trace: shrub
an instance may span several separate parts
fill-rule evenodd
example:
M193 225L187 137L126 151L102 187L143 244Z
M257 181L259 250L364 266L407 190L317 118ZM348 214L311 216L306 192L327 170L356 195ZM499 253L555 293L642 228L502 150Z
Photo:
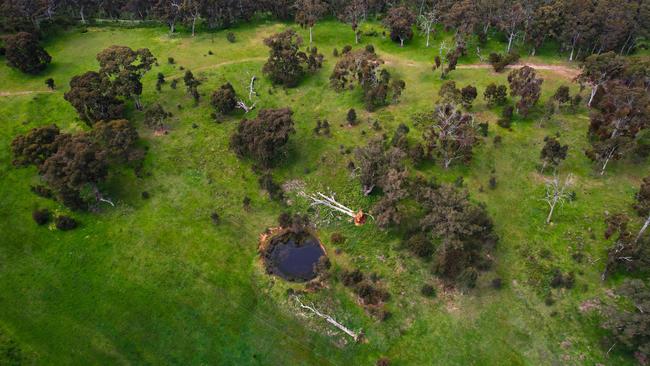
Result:
M212 94L211 103L218 112L222 114L228 114L232 112L236 107L237 102L236 99L236 94L234 89L230 83L225 83L218 89Z
M339 52L337 48L334 48L332 53L334 57L339 57Z
M424 234L419 233L410 237L405 241L404 246L410 251L417 256L423 258L428 258L433 254L434 250L433 244L431 242Z
M217 212L213 212L210 214L210 218L214 225L218 225L220 222L220 217L218 213Z
M47 86L50 90L54 90L55 88L55 84L54 80L55 79L49 78L45 80L46 87Z
M55 225L57 229L64 231L66 231L74 229L78 226L78 222L73 218L65 215L60 215L56 217L55 221Z
M359 269L352 270L354 271L343 270L340 276L340 278L342 282L346 287L350 287L354 286L359 283L365 278Z
M421 289L421 293L423 296L432 298L436 296L436 291L435 287L429 284L424 284Z
M357 124L357 116L356 112L354 108L352 108L348 111L346 119L349 125L353 126Z
M519 59L519 54L512 52L505 55L500 54L496 53L491 53L489 56L489 62L493 67L494 71L499 72L503 71L508 65L516 63Z
M491 286L495 289L501 289L503 285L502 283L502 279L500 278L494 278L491 282Z
M39 225L43 225L47 224L50 220L51 218L51 214L49 210L45 208L46 209L37 209L32 212L32 217L35 222Z
M390 359L386 357L380 357L376 362L376 366L390 366Z
M501 118L497 121L498 125L504 128L509 128L511 127L512 119L514 112L514 108L511 106L506 106L503 110Z
M168 64L174 64L175 62L174 58L172 57L168 57L167 62L168 60Z
M227 40L231 43L234 43L236 41L236 37L234 33L232 32L228 32L226 36Z
M330 239L333 244L341 244L345 242L346 238L341 233L337 232L334 233L333 232Z
M278 219L278 223L281 228L287 228L291 226L292 222L292 217L290 213L286 212L282 212L279 216Z
M283 190L282 192L281 186L274 182L272 177L269 173L265 173L260 177L258 181L261 188L267 191L271 199L280 201L284 199Z
M150 195L148 191L143 191L141 194L142 199L146 199L145 200L150 198Z

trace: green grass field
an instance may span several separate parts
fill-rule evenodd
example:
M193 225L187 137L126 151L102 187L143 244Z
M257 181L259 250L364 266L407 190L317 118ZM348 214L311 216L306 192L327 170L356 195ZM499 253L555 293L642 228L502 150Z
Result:
M459 86L476 85L480 94L472 110L481 121L490 121L490 131L469 167L455 166L446 172L432 163L408 169L451 183L461 175L474 200L485 203L500 237L494 270L482 274L477 288L465 293L440 291L434 300L420 296L421 285L435 280L430 265L399 249L399 236L380 230L372 223L357 228L344 219L315 218L335 271L355 267L379 274L392 296L387 305L393 316L382 323L365 312L352 292L336 281L306 299L355 330L363 329L368 342L353 344L318 318L304 317L286 295L287 289L303 287L264 275L256 254L259 233L271 226L282 211L306 212L308 202L292 193L288 209L269 199L259 187L250 162L238 160L228 148L228 139L241 115L216 124L210 116L209 94L226 80L242 95L251 75L258 75L259 107L291 107L298 132L289 139L288 156L273 172L278 181L300 180L307 191L332 191L350 207L369 209L376 198L362 196L358 181L345 168L352 155L342 155L338 148L361 146L378 133L392 134L400 122L411 127L410 141L421 140L421 132L413 126L411 115L434 106L441 80L430 68L441 39L451 40L450 34L438 34L429 50L420 36L403 48L381 37L363 37L363 44L372 43L391 72L407 82L401 102L369 114L363 110L359 91L337 93L330 88L328 77L334 65L333 48L355 42L350 28L335 21L323 21L314 28L315 45L327 56L323 69L305 79L297 88L269 93L271 84L260 72L268 51L261 41L268 35L294 25L261 21L234 29L238 42L228 43L225 32L168 35L164 28L114 28L107 26L65 32L44 43L54 62L39 76L27 76L0 64L0 94L35 90L41 93L0 96L0 335L19 343L28 364L372 365L381 355L390 358L394 365L625 365L634 363L617 347L606 356L597 314L579 312L581 302L605 295L619 280L600 281L606 248L612 244L602 239L604 211L631 211L633 196L650 163L614 162L604 178L594 173L593 165L585 156L588 111L564 112L541 124L541 107L526 120L516 119L510 132L495 125L499 109L488 109L481 96L489 82L506 83L507 73L496 74L490 69L458 69L449 75ZM38 182L36 169L11 166L10 140L34 127L55 123L67 132L87 129L63 97L71 76L99 68L94 55L111 44L149 48L161 63L145 76L144 105L159 102L172 112L169 135L157 136L142 126L143 113L128 110L148 150L142 179L126 168L113 170L104 189L117 204L98 213L72 213L83 225L70 233L35 225L31 210L42 207L64 212L64 206L30 193L30 185ZM558 132L571 149L561 172L575 174L577 199L558 209L553 225L547 226L543 179L536 169L544 136ZM203 79L201 104L196 107L181 83L175 91L168 87L173 77L182 77L181 65ZM565 75L543 69L543 102L561 85L571 85L572 93L579 89ZM554 267L577 273L575 289L559 290L548 287ZM313 135L316 118L327 118L332 125L332 138ZM564 64L563 58L550 49L528 62ZM354 106L363 122L357 127L343 127L347 110ZM338 256L328 238L337 230L347 236ZM159 94L154 87L157 72L164 72L168 81ZM43 82L51 76L59 88L49 94ZM491 170L496 170L497 189L487 189ZM373 132L367 118L378 119L384 130ZM504 289L491 289L490 280L503 277ZM209 217L216 210L223 222L215 227ZM245 196L252 198L251 210L243 210L242 201ZM478 62L472 51L459 65ZM496 39L483 53L504 47ZM571 258L577 250L586 256L580 264ZM557 302L549 307L544 301L550 292ZM504 139L499 147L492 143L496 134ZM141 191L149 191L151 199L141 200ZM363 27L381 29L376 22Z

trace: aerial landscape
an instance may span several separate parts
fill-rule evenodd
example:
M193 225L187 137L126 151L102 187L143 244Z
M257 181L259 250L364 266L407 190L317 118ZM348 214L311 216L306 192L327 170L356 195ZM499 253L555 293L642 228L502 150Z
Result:
M650 1L644 0L41 0L0 0L0 365L650 365L650 14Z

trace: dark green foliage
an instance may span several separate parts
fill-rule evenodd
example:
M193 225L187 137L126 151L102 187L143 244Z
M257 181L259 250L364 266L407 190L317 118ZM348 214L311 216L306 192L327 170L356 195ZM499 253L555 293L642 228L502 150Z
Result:
M486 137L488 136L489 124L486 122L481 122L483 123L478 123L478 129L481 136Z
M404 42L411 39L413 35L412 27L416 20L415 14L406 6L397 6L391 8L383 19L384 24L390 29L390 38L395 42L399 42L402 47Z
M201 81L195 78L193 74L190 70L187 70L184 75L183 80L186 87L187 92L191 95L194 100L197 105L200 97L198 90L198 86L201 85Z
M101 121L95 124L91 134L92 139L106 152L109 158L115 161L122 162L135 161L143 156L134 148L139 138L137 131L133 125L128 120L122 119L121 120L105 121Z
M557 138L550 136L544 138L545 144L542 149L540 154L540 158L543 162L542 171L547 167L551 167L555 170L563 160L567 158L568 145L563 145L559 142Z
M269 195L272 200L281 201L284 199L284 194L280 185L275 182L272 177L270 173L264 173L258 180L259 185L262 189L267 191Z
M503 71L508 65L516 63L519 59L519 54L512 52L514 53L508 53L505 55L498 53L491 53L489 56L489 63L493 66L494 71L499 72Z
M73 218L69 216L64 215L60 215L55 218L55 224L56 228L62 231L66 231L75 229L78 226L78 222Z
M520 98L516 104L517 112L524 116L528 115L532 107L536 104L540 97L541 93L541 86L543 82L543 79L537 78L535 69L528 66L523 66L523 67L510 72L508 76L508 80L510 87L510 92L511 96L519 96Z
M476 280L477 270L487 269L491 263L486 254L496 245L497 237L493 230L493 224L484 208L474 204L469 201L468 193L448 185L436 186L424 185L419 188L416 199L424 210L424 215L420 220L419 225L423 233L430 233L441 242L435 253L434 272L446 280L460 283L471 288Z
M498 119L497 124L500 126L504 128L510 128L512 122L512 118L514 113L514 108L511 106L507 106L503 109L501 118Z
M14 157L13 164L16 166L39 165L41 164L56 151L57 147L55 141L60 132L59 128L55 125L50 125L32 129L27 134L18 136L12 141L11 146Z
M236 99L236 94L234 89L230 83L225 83L218 89L212 94L211 103L218 112L222 114L230 114L235 110L237 102Z
M476 87L469 85L464 87L463 87L460 92L461 92L461 102L464 107L468 109L471 108L471 105L478 95Z
M270 48L269 53L269 57L263 68L263 72L270 78L273 84L279 84L288 87L296 87L306 72L306 68L313 72L322 66L323 55L317 53L316 48L312 49L309 57L305 52L299 51L302 44L302 38L294 31L290 29L283 32L275 34L264 40L264 44Z
M462 97L461 92L456 86L455 81L448 80L442 83L441 88L440 86L439 92L440 102L444 103L456 105L461 103Z
M435 154L440 160L443 167L447 169L454 163L459 162L467 164L471 161L473 154L473 148L479 141L477 129L475 125L473 116L462 112L451 104L436 105L434 110L414 115L414 123L424 129L423 138L429 152Z
M278 225L282 228L287 228L291 226L292 221L292 217L290 213L286 212L283 212L279 215L278 220Z
M568 274L564 274L558 269L553 270L552 278L550 284L551 287L556 288L562 287L568 289L574 288L575 281L575 277L573 272L569 272Z
M489 107L496 105L504 105L507 100L507 87L504 85L497 85L494 83L490 83L486 88L484 92L484 99L487 103Z
M403 160L406 154L401 150L394 147L386 149L381 139L373 139L364 147L355 149L355 156L360 172L360 180L362 187L362 192L366 195L370 194L376 186L383 187L386 177L391 169L395 170L395 174L403 170Z
M55 192L62 203L73 209L87 208L87 199L82 197L82 191L89 189L91 194L97 195L97 184L104 180L108 172L107 154L88 135L81 134L77 135L59 135L56 142L58 146L58 150L38 167L39 173L42 177Z
M236 37L234 33L232 32L228 32L226 36L227 40L231 43L235 43L236 41Z
M379 182L384 194L380 200L372 207L371 212L375 217L376 223L379 227L384 228L393 225L399 225L404 218L404 213L400 206L402 200L408 196L408 191L406 185L407 173L406 171L389 168L386 175L382 177Z
M220 222L221 221L220 216L217 212L213 212L210 214L210 218L212 222L214 225L218 225Z
M45 81L46 86L51 90L54 90L55 88L55 84L54 79L50 78L47 78Z
M405 84L402 80L391 80L391 74L385 69L378 68L384 62L371 50L367 49L345 52L335 66L330 77L330 84L335 90L340 91L347 89L353 89L356 84L363 88L363 97L365 106L368 111L373 111L379 107L386 105L391 100L396 103L403 91Z
M140 98L143 87L141 80L145 73L148 72L156 61L156 59L147 48L135 50L125 46L119 46L115 45L107 48L97 54L97 59L100 65L99 72L102 78L110 80L110 87L116 95L134 99L136 109L142 109Z
M420 143L418 143L413 145L408 148L408 156L412 161L415 165L422 163L425 159L426 158L426 154L423 145Z
M644 218L650 215L650 176L644 178L641 184L639 191L635 194L636 202L634 208L639 215Z
M162 106L158 103L155 103L148 108L145 112L144 117L144 125L151 129L155 131L159 131L164 130L164 120L172 115L170 113L166 112Z
M570 91L568 86L563 85L558 87L552 98L560 104L560 105L565 104L571 101Z
M624 298L620 304L608 306L604 311L605 319L601 325L604 328L610 331L613 341L634 355L640 364L644 364L650 356L650 313L646 309L650 308L650 291L647 285L640 279L627 280L617 289L616 293Z
M353 126L357 124L357 116L356 112L354 108L352 108L347 112L346 119L349 125Z
M604 174L606 167L611 160L619 160L634 151L636 137L639 132L650 127L650 96L644 88L638 87L630 87L619 81L613 81L608 83L602 88L603 94L599 99L590 117L591 121L588 132L591 147L585 154L593 161L601 165L601 174Z
M32 217L35 222L39 225L44 225L48 223L50 221L51 217L51 212L47 209L35 209L32 213Z
M113 88L110 87L110 81L104 78L98 73L93 71L89 71L81 75L74 76L70 82L70 90L65 93L64 97L77 111L80 117L91 127L95 122L102 120L111 120L124 118L124 103L118 99Z
M436 297L436 291L435 287L429 284L426 284L421 287L421 294L426 297L432 298Z
M295 132L292 117L292 111L288 108L283 108L279 109L263 109L259 111L257 118L251 120L243 119L239 124L237 130L231 137L230 142L230 146L240 158L247 157L251 158L263 168L267 168L271 167L278 156L289 139L289 135Z
M403 244L403 246L415 255L422 258L429 258L434 252L434 246L430 239L423 233L416 233L408 238Z
M5 52L5 57L9 66L16 68L25 73L36 74L45 69L47 65L51 62L51 57L40 45L37 38L32 34L24 32L21 32L3 37Z

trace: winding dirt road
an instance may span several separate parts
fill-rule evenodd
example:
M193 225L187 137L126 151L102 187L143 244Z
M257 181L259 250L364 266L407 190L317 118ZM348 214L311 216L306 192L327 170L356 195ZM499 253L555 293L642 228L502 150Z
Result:
M513 65L509 65L505 68L509 69L520 68L524 66L529 66L539 70L546 70L551 71L565 77L572 79L576 77L580 73L579 69L567 66L559 65L542 64L532 63L520 63ZM255 61L262 61L266 60L266 57L252 57L244 59L227 61L219 63L204 66L193 69L194 72L203 71L234 64ZM26 91L0 91L0 97L16 96L45 93L52 93L52 90L28 90ZM482 64L462 64L457 66L457 69L490 69L493 67L489 64L480 63ZM169 79L179 78L183 76L183 73L180 73L168 76Z

